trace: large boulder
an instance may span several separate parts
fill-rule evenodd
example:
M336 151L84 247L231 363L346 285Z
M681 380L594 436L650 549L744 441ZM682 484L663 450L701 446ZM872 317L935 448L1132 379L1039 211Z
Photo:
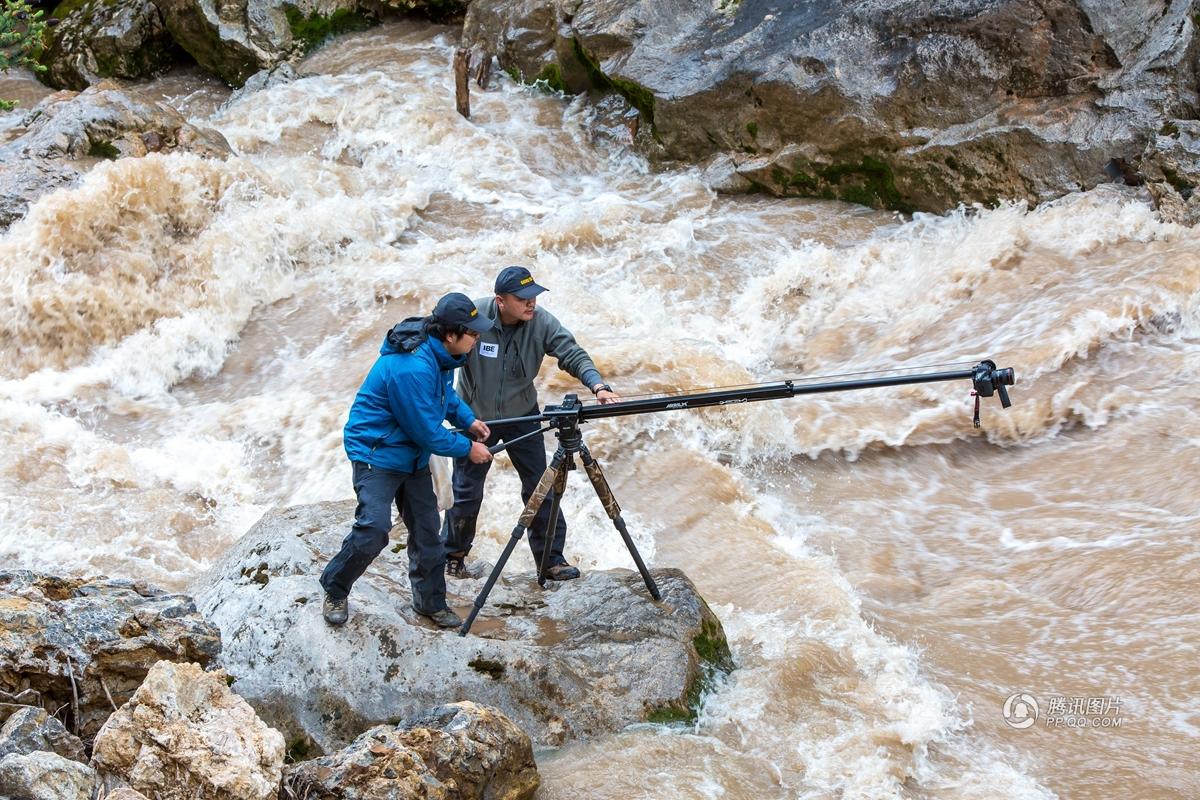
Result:
M831 0L784 8L774 0L681 0L667 4L652 0L475 0L464 27L464 45L496 52L504 67L528 80L540 77L569 90L598 89L620 93L644 118L642 141L651 152L692 163L729 158L744 181L722 180L725 186L755 187L778 194L836 198L882 207L941 211L960 202L1024 199L1035 202L1107 181L1103 166L1113 158L1136 159L1166 119L1196 115L1198 42L1191 1L1151 0L1133 5L1119 0Z
M25 706L9 715L0 730L0 758L11 753L24 754L41 751L52 752L71 760L86 763L87 759L82 741L66 730L60 721L39 707Z
M108 786L125 786L160 800L187 800L198 796L212 800L273 800L278 792L284 760L283 736L260 721L247 703L229 690L224 672L205 672L197 664L156 663L129 701L111 715L95 739L92 764Z
M214 660L221 646L217 629L199 616L190 597L163 592L144 583L126 580L63 578L22 571L0 571L0 691L12 694L33 690L45 710L53 714L62 708L68 728L87 738L95 734L117 705L129 699L155 663L163 659L208 664Z
M78 180L87 165L106 159L143 156L151 152L185 151L212 158L224 158L232 152L225 138L215 130L193 126L177 110L106 79L80 92L60 91L44 99L25 116L23 135L0 146L0 232L26 213L29 205L42 195Z
M40 751L25 755L13 753L0 758L0 798L16 800L92 800L97 786L97 776L89 766L53 753Z
M222 158L232 153L228 143L218 131L192 125L175 109L153 100L136 90L121 86L112 81L102 81L78 93L63 91L50 96L26 115L24 135L0 147L0 161L29 157L70 159L136 157L152 152L169 152L180 149L208 157Z
M375 12L361 8L357 0L211 0L158 0L167 28L174 40L202 66L235 87L241 87L249 77L264 69L270 69L290 58L298 57L330 35L367 27L376 17Z
M496 587L468 638L433 628L412 611L405 550L387 548L354 586L349 624L333 629L322 620L318 575L338 549L355 512L353 501L316 504L269 513L191 587L203 614L222 630L222 665L237 679L234 687L268 723L284 732L295 753L307 749L329 753L343 746L373 725L396 722L431 707L466 699L498 708L541 744L552 745L613 731L637 721L687 718L713 669L732 668L722 627L688 579L676 569L654 572L664 600L652 601L635 571L591 572L581 579L541 588L514 563ZM450 602L464 613L483 581L452 581Z
M81 5L69 0L55 11L62 16L58 25L51 29L51 42L39 60L48 69L40 77L53 87L80 90L104 78L136 79L150 77L168 68L179 59L181 52L167 32L161 12L153 0L87 0Z
M443 706L396 726L381 725L364 732L345 750L289 768L285 783L294 797L333 798L445 798L449 800L524 800L535 792L540 782L529 736L499 712L467 701Z

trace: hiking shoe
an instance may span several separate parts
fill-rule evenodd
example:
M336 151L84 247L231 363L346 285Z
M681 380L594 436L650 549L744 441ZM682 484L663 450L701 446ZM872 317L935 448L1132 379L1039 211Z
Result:
M448 556L447 560L446 575L451 578L458 579L478 579L485 576L490 566L487 562L477 560L468 562L465 557Z
M465 579L470 577L466 564L465 556L448 555L446 562L446 575L451 578L458 579Z
M439 627L444 628L453 628L460 627L463 621L455 612L447 608L431 613L424 612L414 607L414 612L431 620Z
M338 626L344 625L347 621L348 617L348 598L335 599L326 593L324 600L323 607L323 615L324 619L329 625Z
M581 574L579 569L569 564L563 563L547 568L546 577L551 580L560 581L569 580L579 578Z

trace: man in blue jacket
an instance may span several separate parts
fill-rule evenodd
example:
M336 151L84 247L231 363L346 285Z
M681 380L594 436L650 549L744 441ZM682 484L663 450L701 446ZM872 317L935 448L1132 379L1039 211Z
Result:
M389 330L376 361L357 394L344 430L344 447L352 464L354 487L358 502L355 522L337 554L323 571L320 582L325 591L323 614L329 625L343 625L348 619L348 598L352 585L387 544L392 523L391 506L394 501L409 532L408 543L409 576L414 610L442 627L458 627L462 621L445 603L445 549L439 538L440 520L428 462L431 454L460 458L480 465L493 458L483 443L491 432L456 395L453 386L454 371L464 364L482 331L491 329L493 322L481 315L467 295L452 293L441 298L430 317L412 317ZM469 432L477 441L443 427L443 420Z

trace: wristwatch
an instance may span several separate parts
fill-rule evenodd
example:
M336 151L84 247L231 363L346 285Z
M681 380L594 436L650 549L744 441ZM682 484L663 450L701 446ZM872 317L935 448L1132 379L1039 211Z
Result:
M592 389L594 395L598 395L599 391L604 391L613 392L612 387L606 383L603 383L598 386Z

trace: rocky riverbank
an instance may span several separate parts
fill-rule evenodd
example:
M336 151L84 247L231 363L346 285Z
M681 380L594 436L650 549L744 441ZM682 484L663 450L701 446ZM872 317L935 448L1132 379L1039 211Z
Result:
M1194 154L1193 133L1198 107L1196 12L1192 3L1161 0L1136 5L1096 0L1003 0L909 0L833 0L792 7L770 0L688 0L670 4L605 0L474 0L467 13L463 45L495 53L505 69L527 81L541 80L561 90L616 92L639 112L639 146L660 158L708 165L713 182L726 190L833 198L884 208L941 212L960 203L1022 200L1035 203L1115 179L1140 181L1137 171L1183 149ZM1195 183L1195 160L1166 180L1146 169L1159 194L1187 202Z
M465 18L462 41L479 62L492 56L513 79L571 93L620 99L632 143L658 164L701 164L709 184L719 191L827 198L904 211L941 211L965 204L1020 200L1034 204L1111 181L1145 186L1164 218L1189 225L1200 223L1200 143L1197 21L1194 1L1153 0L1136 6L1102 0L912 0L899 4L877 0L830 0L795 9L767 0L686 0L665 6L655 0L472 0L397 0L391 4L368 0L251 0L231 6L196 0L66 0L54 12L62 19L43 58L51 85L78 91L109 77L133 80L159 74L182 61L193 61L234 86L294 62L332 35L371 26L391 13L416 12L440 19ZM15 150L0 153L4 194L0 225L20 215L32 194L76 180L79 165L35 159L22 163ZM89 154L136 154L93 142ZM222 146L212 139L208 151L218 156Z
M664 599L654 603L633 571L598 572L542 592L528 576L503 577L469 638L433 628L410 612L404 549L387 551L356 586L349 625L333 630L322 621L316 573L340 542L353 503L326 503L270 513L193 586L198 601L132 581L56 577L23 571L0 574L0 797L87 799L97 797L240 800L281 797L372 798L527 798L539 784L533 748L611 732L638 721L686 721L694 715L705 687L733 666L721 625L684 575L671 569L655 573ZM465 581L451 600L462 607L478 589L481 581Z

